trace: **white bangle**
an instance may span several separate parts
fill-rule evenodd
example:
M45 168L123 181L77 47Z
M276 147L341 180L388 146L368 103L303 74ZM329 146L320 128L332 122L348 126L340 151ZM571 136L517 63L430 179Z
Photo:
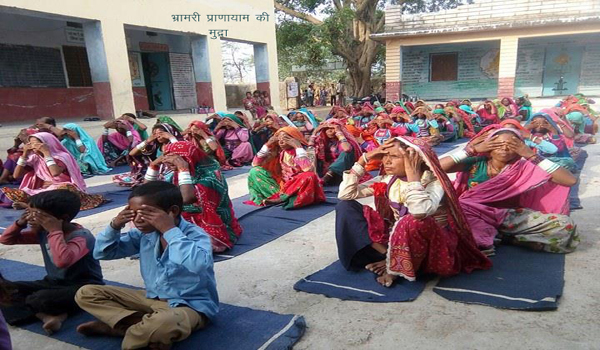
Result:
M109 129L108 128L104 128L104 130L103 134L105 135L109 135Z
M19 157L19 159L17 161L17 165L23 167L27 165L26 159L25 159L21 157Z
M261 147L261 149L257 152L257 156L261 158L262 158L268 155L269 153L269 149L267 145L266 144Z
M128 130L126 133L126 136L129 137L133 136L133 133L132 132Z
M178 185L180 186L185 185L189 185L193 184L190 172L188 171L180 171L178 174Z
M141 142L135 146L137 150L143 151L145 148L147 144L146 141L143 141Z
M366 163L364 164L368 163L368 161L367 154L365 153L363 153L362 157L364 162Z
M450 156L456 164L460 163L461 162L469 157L468 153L464 150L460 150L450 155Z
M174 143L178 142L177 138L173 137L169 139L170 141L170 143Z
M544 159L537 165L549 174L551 174L560 168L560 165L557 164L548 159Z
M298 158L303 157L308 157L308 155L305 149L303 148L296 148L295 150L297 159Z
M206 139L207 144L209 142L216 142L215 138L213 137L209 137L207 138Z
M144 177L145 180L148 181L153 181L157 180L159 171L150 167L149 166Z
M81 147L84 146L83 142L79 139L75 140L75 142L77 147Z

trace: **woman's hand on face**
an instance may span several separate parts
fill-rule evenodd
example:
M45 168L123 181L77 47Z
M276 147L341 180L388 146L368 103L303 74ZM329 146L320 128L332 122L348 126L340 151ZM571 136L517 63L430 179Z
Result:
M150 167L154 168L158 168L163 162L165 159L165 155L161 155L156 159L151 162Z
M528 146L520 139L514 136L506 142L510 150L522 157L525 158L529 158L535 155L535 154L532 149Z
M422 175L421 173L421 169L423 162L421 157L416 150L412 148L404 149L400 148L400 152L404 159L404 163L405 171L407 178L408 182L416 182L420 181Z
M163 131L157 133L158 136L163 138L169 140L175 137L171 134L167 132Z
M493 150L502 146L502 142L499 141L497 136L488 139L483 137L488 135L482 135L475 140L472 147L474 152L479 153L487 153Z
M291 137L292 136L285 135L284 138L285 143L294 148L300 148L302 147L301 143L297 140Z
M267 141L266 145L269 147L278 143L279 139L278 135L274 135Z

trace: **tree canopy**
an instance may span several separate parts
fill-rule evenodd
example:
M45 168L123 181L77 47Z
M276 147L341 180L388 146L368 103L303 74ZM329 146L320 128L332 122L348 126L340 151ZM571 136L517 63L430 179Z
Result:
M371 79L373 67L383 67L385 50L384 46L370 38L371 34L383 31L385 22L384 9L386 5L395 3L385 0L275 0L274 4L279 16L277 31L278 52L281 76L290 75L292 65L303 66L318 73L327 61L342 59L347 68L350 86L355 96L363 96L371 93ZM465 0L407 0L402 2L403 10L408 13L427 12L450 8L462 4Z

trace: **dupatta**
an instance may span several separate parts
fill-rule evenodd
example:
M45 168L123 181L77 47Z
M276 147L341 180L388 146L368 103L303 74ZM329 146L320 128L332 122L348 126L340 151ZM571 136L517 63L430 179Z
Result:
M122 151L128 149L130 142L127 136L120 133L121 132L115 131L117 132L110 133L107 137L109 142ZM139 134L131 124L129 121L119 120L120 123L124 124L126 129L132 133L133 139L133 143L130 145L133 147L141 142L141 138ZM102 137L100 137L97 142L98 150L104 155L104 149L102 139Z
M316 134L315 143L315 154L318 161L322 162L325 173L328 169L330 164L336 160L328 156L327 150L328 142L325 132L325 128L335 128L335 126L339 126L342 133L352 147L356 162L358 160L362 153L359 145L352 134L347 129L343 122L336 119L330 119L322 123L323 129Z
M276 152L271 152L271 154L261 165L261 167L268 171L277 183L281 183L282 179L282 169L281 164L279 160L280 155L283 151L279 145L276 144L271 147ZM300 142L304 146L309 145L303 135L296 127L289 127L284 127L278 130L274 135L278 136L282 133L286 133L286 134Z
M75 123L68 123L63 126L63 128L76 132L86 149L84 153L81 153L74 140L69 137L64 138L61 142L70 153L74 155L79 155L82 161L88 164L92 169L92 173L106 173L111 170L107 165L103 155L90 135L85 130Z
M215 158L221 165L225 165L227 160L225 154L224 150L219 142L214 142L217 144L217 148L215 151ZM199 121L192 121L189 126L194 126L204 131L208 135L216 139L213 133L210 129L208 125L203 122ZM193 136L188 136L189 140L187 141L191 141L198 149L202 150L202 146L200 142L196 136L192 135Z

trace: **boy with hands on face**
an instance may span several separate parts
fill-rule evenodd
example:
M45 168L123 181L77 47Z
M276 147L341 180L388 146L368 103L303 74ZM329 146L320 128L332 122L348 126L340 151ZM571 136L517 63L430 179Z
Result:
M82 285L93 284L100 285L104 283L99 262L92 257L95 241L90 231L70 221L78 214L81 203L78 195L67 190L51 190L30 197L24 213L18 220L6 229L0 238L0 243L5 245L26 244L39 244L41 249L47 274L42 281L20 281L14 282L0 279L0 288L9 291L8 296L3 302L2 310L10 324L16 325L29 322L34 316L43 321L43 329L49 334L58 331L69 314L80 310L73 299L77 291Z
M82 324L76 329L85 336L106 335L123 337L122 349L135 349L142 348L163 349L170 348L172 343L186 339L193 331L206 327L209 321L215 317L218 311L218 297L213 268L212 246L209 237L203 229L184 220L180 215L183 204L181 192L175 185L160 181L151 181L133 189L127 207L114 218L105 230L98 235L94 255L97 259L104 260L120 259L136 254L140 255L140 270L147 290L140 290L111 286L85 286L77 292L76 301L81 308L95 316L99 320ZM131 221L135 227L124 233L120 231Z

